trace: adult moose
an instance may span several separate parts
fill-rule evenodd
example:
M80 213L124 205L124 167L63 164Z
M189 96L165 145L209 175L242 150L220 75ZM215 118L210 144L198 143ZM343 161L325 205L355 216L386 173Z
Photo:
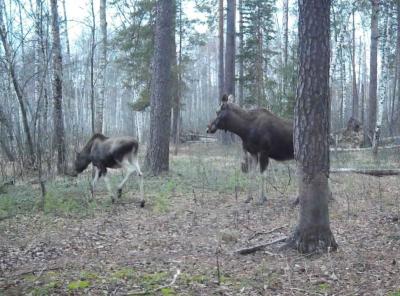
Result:
M207 133L215 133L218 129L232 132L239 136L242 140L243 147L244 151L250 153L254 160L259 164L261 174L263 174L267 167L269 162L269 158L279 161L289 160L294 158L293 136L293 123L284 119L280 118L264 108L259 108L251 110L244 110L239 106L231 102L232 94L228 97L225 93L221 99L221 104L220 109L217 113L217 117L208 125ZM264 175L262 179L261 201L265 202L266 198L264 194Z
M134 138L126 136L124 137L112 137L110 138L98 133L93 135L81 151L76 153L76 158L74 164L75 175L76 175L84 171L91 162L95 169L94 176L92 182L92 194L93 194L95 184L100 177L104 177L104 178L113 203L115 200L114 195L112 191L110 183L107 176L107 168L121 168L125 169L127 173L125 177L118 186L117 193L118 198L120 198L122 194L122 188L130 176L136 171L141 178L140 188L142 201L140 205L144 206L143 193L143 184L142 173L138 161L138 143Z

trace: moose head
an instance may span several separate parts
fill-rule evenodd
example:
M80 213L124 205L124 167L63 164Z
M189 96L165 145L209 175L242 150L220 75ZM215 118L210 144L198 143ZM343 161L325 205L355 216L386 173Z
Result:
M217 117L213 120L210 123L207 128L206 132L209 133L214 133L219 129L227 131L227 126L230 115L230 102L233 101L233 95L229 95L229 97L225 94L224 94L221 99L220 109L216 112Z
M91 161L90 162L90 158L86 153L82 152L75 151L74 172L75 170L76 174L78 174L82 172L87 168Z

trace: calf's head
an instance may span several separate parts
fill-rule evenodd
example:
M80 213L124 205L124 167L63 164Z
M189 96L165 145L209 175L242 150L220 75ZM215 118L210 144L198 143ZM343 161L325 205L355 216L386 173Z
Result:
M78 174L84 171L88 166L90 162L90 160L88 156L83 153L76 152L76 155L74 163L74 171Z
M209 133L215 133L218 129L227 130L227 126L230 114L230 108L229 99L230 101L232 95L229 96L229 97L225 94L224 94L221 99L221 103L220 108L216 113L217 117L208 124L206 132Z

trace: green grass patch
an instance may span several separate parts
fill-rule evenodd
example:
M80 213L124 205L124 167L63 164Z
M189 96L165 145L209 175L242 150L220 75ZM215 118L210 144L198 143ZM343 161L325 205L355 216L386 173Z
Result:
M87 288L91 285L89 281L83 280L76 280L78 281L74 281L70 282L67 286L67 289L72 291L74 290L78 290Z

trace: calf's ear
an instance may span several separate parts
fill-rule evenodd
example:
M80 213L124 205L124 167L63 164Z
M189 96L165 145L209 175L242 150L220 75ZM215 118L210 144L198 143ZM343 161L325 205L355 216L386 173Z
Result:
M234 102L234 96L235 95L231 94L229 95L227 100L232 103Z

